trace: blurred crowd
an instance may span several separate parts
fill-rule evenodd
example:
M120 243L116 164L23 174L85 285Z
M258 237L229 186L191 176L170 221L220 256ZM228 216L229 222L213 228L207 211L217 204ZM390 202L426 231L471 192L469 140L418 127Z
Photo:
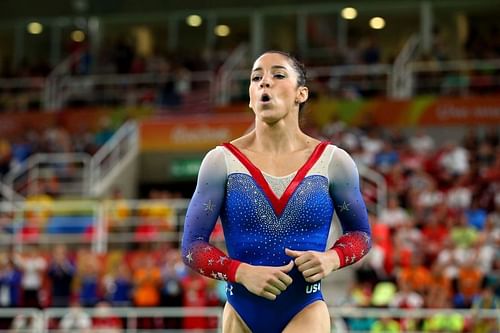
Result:
M356 162L376 170L384 177L388 187L388 205L376 215L371 208L373 247L367 257L355 267L355 277L345 298L334 301L340 305L402 309L500 309L500 135L498 127L472 128L458 141L438 142L422 129L409 136L397 129L383 129L369 123L353 128L338 120L332 120L327 126L310 130L351 153ZM0 294L0 307L38 307L61 306L74 308L99 306L107 309L120 306L152 307L157 306L216 306L224 303L224 284L204 278L184 268L177 247L154 241L152 226L146 223L135 227L136 237L132 241L139 245L116 251L110 243L110 252L101 256L84 249L72 249L69 254L63 246L57 246L52 253L42 253L31 247L21 253L2 253L0 265L0 289L10 291ZM423 320L397 320L393 318L348 319L346 323L351 331L396 332L420 329L429 332L495 332L497 321L483 320L470 321L462 316L437 315ZM131 218L132 208L117 190L110 198L116 205L116 213L108 223L110 232L118 232L122 222ZM135 323L139 327L193 327L199 325L210 327L212 321L171 321L144 318ZM367 183L362 183L363 194L368 205L373 209L377 202L376 189ZM162 200L179 196L160 190L149 192L149 199ZM152 216L170 216L163 207L156 205L150 209ZM123 328L125 324L117 318L111 322ZM221 232L217 230L217 239L221 240ZM64 319L53 324L63 325ZM89 318L85 323L93 325Z
M321 135L350 152L355 160L376 170L384 176L388 187L388 205L377 215L371 214L373 246L367 258L356 269L356 279L344 303L359 307L374 307L404 309L439 308L500 309L500 137L499 128L494 125L481 132L472 127L458 143L450 141L438 143L421 129L413 135L407 137L397 130L385 132L381 129L370 125L356 129L349 128L339 121L334 121L321 130ZM447 316L420 321L365 318L348 320L350 330L381 332L385 331L396 332L420 329L433 332L460 332L464 331L485 332L495 332L498 328L497 320L480 322L473 325L461 316ZM364 195L367 203L373 202L376 193L364 185Z
M0 308L10 308L23 307L43 309L48 307L69 308L63 316L54 318L50 323L52 328L58 328L66 332L85 332L85 329L114 329L106 332L119 332L127 326L144 329L173 328L214 328L217 324L216 319L194 317L176 318L158 318L141 317L135 318L133 322L125 320L124 314L115 314L112 309L131 306L140 308L163 307L191 307L220 306L225 300L225 284L219 281L209 280L187 269L181 259L179 250L168 246L162 246L152 249L147 247L133 251L112 250L103 255L98 255L83 247L69 251L64 245L55 245L51 253L29 246L21 253L0 253L0 286L2 293L0 300ZM22 318L0 318L0 329L14 328L20 324ZM83 308L94 308L94 316L82 311Z
M57 154L72 153L84 153L92 156L115 132L115 128L110 118L104 116L99 122L96 129L90 129L82 126L79 130L70 132L66 127L57 124L53 126L39 130L30 129L21 132L13 137L7 137L0 134L0 181L9 171L20 169L27 164L29 156L39 153ZM52 169L58 170L59 174L53 174L42 175L47 180L39 185L39 191L57 197L59 192L58 178L71 177L72 170L67 168L61 169L60 165Z

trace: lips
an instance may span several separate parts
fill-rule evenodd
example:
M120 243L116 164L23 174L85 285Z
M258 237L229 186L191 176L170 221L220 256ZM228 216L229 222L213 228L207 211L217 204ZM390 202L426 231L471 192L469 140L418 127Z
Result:
M261 102L269 102L271 99L270 95L266 93L263 93L261 96Z

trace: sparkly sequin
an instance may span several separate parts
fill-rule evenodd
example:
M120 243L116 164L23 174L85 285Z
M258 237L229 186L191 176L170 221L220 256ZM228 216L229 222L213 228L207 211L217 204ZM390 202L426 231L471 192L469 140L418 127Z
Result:
M324 251L333 214L333 203L329 194L328 185L328 179L323 176L316 175L305 177L290 198L282 214L277 217L268 199L252 177L246 174L237 173L228 175L226 199L221 214L221 218L227 245L230 257L256 265L284 265L291 259L284 254L284 248Z

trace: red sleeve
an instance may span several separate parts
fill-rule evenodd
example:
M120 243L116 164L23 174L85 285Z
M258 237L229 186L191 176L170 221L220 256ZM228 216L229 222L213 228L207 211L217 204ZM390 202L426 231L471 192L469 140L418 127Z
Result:
M201 274L215 279L224 280L231 282L235 282L235 274L237 269L241 262L230 258L223 252L217 248L204 241L192 242L188 252L185 256L184 261L191 267L196 270Z
M367 254L370 248L371 243L369 235L365 232L359 231L352 231L344 234L337 240L332 248L332 250L336 251L339 257L340 261L340 268L351 265L360 260L363 256Z

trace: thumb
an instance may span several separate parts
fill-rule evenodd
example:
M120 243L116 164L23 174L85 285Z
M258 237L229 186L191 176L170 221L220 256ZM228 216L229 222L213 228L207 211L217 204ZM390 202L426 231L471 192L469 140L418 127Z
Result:
M285 248L285 253L289 256L295 258L296 258L303 254L304 252L305 251L290 250L292 249Z
M292 269L294 265L294 263L292 259L288 264L281 266L279 268L281 271L286 273L292 270Z

